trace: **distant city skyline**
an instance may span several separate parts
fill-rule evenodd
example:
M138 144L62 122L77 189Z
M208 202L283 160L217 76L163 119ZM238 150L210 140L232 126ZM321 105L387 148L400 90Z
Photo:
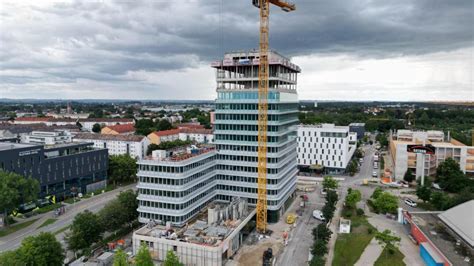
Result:
M6 0L0 4L0 98L22 99L27 98L54 99L215 100L215 72L210 66L211 62L222 57L226 51L255 49L258 44L258 10L248 1L225 1L221 0L199 1L186 0L173 2L151 1L20 1ZM275 11L271 21L271 47L290 58L303 69L298 81L299 100L374 101L474 101L474 33L470 25L474 25L474 9L471 1L460 0L448 1L437 0L368 2L353 0L320 2L295 0L297 11L282 15Z

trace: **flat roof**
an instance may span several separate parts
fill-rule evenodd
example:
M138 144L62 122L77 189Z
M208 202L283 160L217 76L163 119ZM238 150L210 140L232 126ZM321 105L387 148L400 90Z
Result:
M24 144L9 142L0 142L0 151L3 150L9 150L23 148L28 148L38 146L40 145Z
M470 201L463 203L452 208L438 215L438 217L458 235L472 247L474 247L474 200L470 200Z

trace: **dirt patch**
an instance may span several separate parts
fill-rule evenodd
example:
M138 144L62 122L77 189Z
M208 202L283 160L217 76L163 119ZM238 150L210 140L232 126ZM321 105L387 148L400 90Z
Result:
M234 259L238 261L239 265L262 265L262 260L263 252L269 248L272 248L274 256L280 252L282 248L283 244L274 241L266 240L262 240L261 242L255 245L249 246L245 246L240 250L239 255Z

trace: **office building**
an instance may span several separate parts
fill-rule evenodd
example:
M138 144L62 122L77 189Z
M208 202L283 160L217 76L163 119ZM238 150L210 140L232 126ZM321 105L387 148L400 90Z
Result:
M354 132L357 133L357 140L358 140L362 139L365 135L365 123L351 123L350 122L349 127L350 132Z
M299 167L302 172L306 171L313 165L318 165L323 167L325 173L332 174L340 174L344 173L357 147L357 133L351 132L349 126L336 126L333 124L320 124L318 125L302 125L298 126L298 146L297 150L298 158L297 158Z
M68 143L72 142L72 136L71 132L67 131L63 130L65 131L33 131L29 134L28 135L24 135L21 140L21 143L31 144L48 145L52 145Z
M218 187L219 193L229 200L233 197L247 198L249 205L255 206L257 201L257 184L258 172L257 168L258 128L258 78L259 54L257 50L246 52L234 52L225 54L223 60L213 62L212 67L216 68L217 94L214 127L214 139L218 152L218 171L216 177L219 183ZM267 178L268 222L276 222L286 209L290 197L294 196L297 170L296 159L296 128L298 121L297 75L300 71L299 67L283 56L274 51L269 51L269 58L268 123L267 159Z
M126 154L136 159L141 159L145 157L147 152L148 146L150 143L147 137L143 136L135 135L113 135L105 134L81 133L75 135L73 139L74 142L90 142L94 144L94 147L108 149L109 155L122 155Z
M32 177L38 180L40 184L40 196L55 195L60 198L63 198L71 193L71 187L77 188L77 192L87 193L99 189L104 188L106 184L108 165L108 154L106 149L97 149L93 148L91 143L75 144L61 144L49 146L0 142L0 168L6 171L16 173L26 177Z
M139 221L143 223L148 223L151 219L160 223L170 222L174 225L178 226L182 226L196 215L199 211L216 198L219 193L217 186L216 174L217 162L217 152L213 146L192 146L179 147L169 150L159 150L153 151L153 155L138 162L138 179Z
M403 179L407 169L411 169L417 178L431 176L435 176L437 166L447 158L452 158L460 165L460 169L465 173L474 173L474 146L467 146L460 142L449 136L445 136L444 132L440 131L422 131L400 130L390 136L390 152L394 167L394 175L396 179ZM416 150L408 149L414 145L430 147L430 153L417 153Z

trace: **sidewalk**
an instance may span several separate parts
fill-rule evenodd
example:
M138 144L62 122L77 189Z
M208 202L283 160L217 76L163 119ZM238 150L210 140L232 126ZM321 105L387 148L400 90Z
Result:
M359 266L374 265L375 262L378 258L382 252L383 250L382 246L379 244L375 238L373 238L369 244L365 249L358 261L355 264L355 266Z
M346 195L347 192L345 187L342 187L342 191L339 192L339 199L336 205L336 210L330 224L329 228L333 233L329 241L328 246L328 253L326 259L326 266L331 266L334 257L334 253L335 245L337 239L338 233L337 235L338 229L338 223L340 219L343 203L345 199Z

